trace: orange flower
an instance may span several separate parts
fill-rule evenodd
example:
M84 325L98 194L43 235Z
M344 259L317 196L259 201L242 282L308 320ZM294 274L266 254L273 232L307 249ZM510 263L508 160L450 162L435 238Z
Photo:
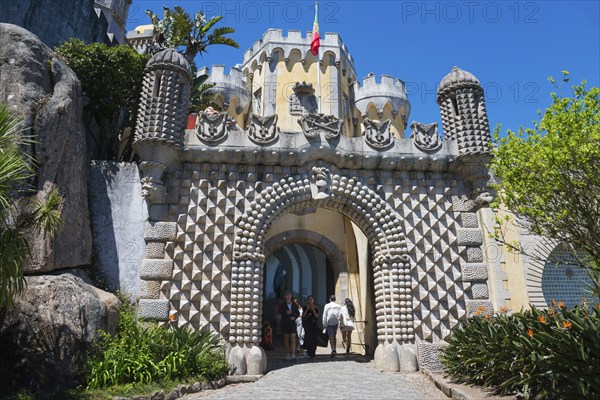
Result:
M564 328L568 329L572 327L572 323L568 320L564 320L562 323Z
M546 323L546 320L544 316L539 316L538 319L538 321L542 323Z
M487 314L486 316L485 314L485 317L487 320L491 320L492 319L492 315L491 314Z
M503 307L505 306L501 307L500 308L500 313L506 314L508 311L508 307Z
M476 316L477 316L481 315L481 311L477 311L473 314Z
M551 305L554 306L556 305L556 302L553 298L551 301Z
M169 321L172 322L176 321L175 320L175 314L171 314L169 317Z
M555 313L554 309L549 309L549 314L550 316L554 316L555 314Z
M484 306L480 306L476 309L481 312L485 310L485 307Z
M595 308L600 309L600 303L595 306L597 307Z
M562 301L560 301L559 300L558 305L559 308L563 308L565 305L566 304Z
M530 327L527 332L527 334L530 336L528 337L533 337L533 331Z

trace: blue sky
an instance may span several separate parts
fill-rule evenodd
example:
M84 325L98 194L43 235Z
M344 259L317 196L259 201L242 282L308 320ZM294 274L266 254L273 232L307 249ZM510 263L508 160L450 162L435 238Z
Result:
M548 76L560 77L562 69L571 72L571 85L587 79L589 86L600 86L600 1L367 1L320 1L319 6L321 36L326 32L338 32L353 55L358 78L365 77L368 73L387 74L405 81L412 108L409 123L414 120L425 123L438 122L441 129L441 121L435 95L438 83L455 65L476 75L486 90L488 114L492 126L502 122L503 130L516 129L522 125L529 126L537 117L537 112L550 104L549 92L555 90L547 80ZM240 45L239 49L215 46L197 62L198 66L220 64L229 67L242 62L244 52L269 28L311 31L314 17L314 1L203 1L181 0L175 1L133 0L127 25L129 29L150 22L143 10L150 9L162 16L162 7L180 5L191 13L202 9L209 15L222 15L226 18L219 24L234 27L237 31L232 36ZM565 95L569 94L569 87L562 90Z

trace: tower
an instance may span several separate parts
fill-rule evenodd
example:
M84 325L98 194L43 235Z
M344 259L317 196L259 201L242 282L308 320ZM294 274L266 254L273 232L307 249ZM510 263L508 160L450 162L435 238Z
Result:
M399 139L404 138L404 133L410 113L410 103L408 99L404 82L400 79L393 79L393 77L388 75L382 75L380 82L376 82L376 78L373 74L369 74L363 81L362 87L357 81L353 84L355 113L354 116L354 121L357 125L364 122L365 118L382 123L387 120L391 121L390 126L392 135Z
M174 49L166 49L153 56L146 65L141 99L133 146L134 151L140 158L143 175L142 182L142 195L147 198L151 198L154 202L161 202L166 190L163 183L163 174L177 167L179 162L178 153L182 147L182 142L187 114L190 106L190 93L192 85L192 75L190 66L183 56Z
M492 198L491 178L488 165L491 160L491 137L483 90L478 79L472 74L455 66L451 72L442 79L438 88L437 101L440 107L442 122L446 140L456 142L458 150L459 170L469 190L469 198L474 201L471 206L475 209L490 202Z
M443 128L447 140L457 141L458 145L459 156L474 154L489 154L490 150L491 137L483 90L478 79L472 74L455 66L451 72L442 79L438 88L437 101L440 108Z

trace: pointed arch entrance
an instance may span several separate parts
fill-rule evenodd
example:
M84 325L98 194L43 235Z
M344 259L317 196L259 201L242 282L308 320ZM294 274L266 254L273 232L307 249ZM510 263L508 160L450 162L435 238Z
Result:
M411 289L411 266L407 251L406 242L399 216L375 191L353 178L341 175L324 166L314 166L305 174L289 177L274 183L260 192L236 224L236 233L231 271L231 325L229 340L232 347L228 359L236 369L237 374L263 374L266 369L266 355L259 346L261 331L265 253L265 239L272 224L287 213L311 207L318 207L337 211L352 220L366 235L372 256L372 271L373 275L378 347L375 353L376 360L386 358L387 369L398 371L400 367L399 346L411 347L414 342L413 311Z

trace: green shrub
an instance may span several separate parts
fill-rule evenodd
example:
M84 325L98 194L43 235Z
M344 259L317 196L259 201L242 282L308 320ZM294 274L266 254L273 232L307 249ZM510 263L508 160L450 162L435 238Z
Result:
M558 307L554 306L547 310L534 309L513 315L499 314L494 317L477 317L458 325L447 340L449 344L442 355L447 374L459 382L469 383L494 388L501 394L515 394L527 399L551 399L600 398L600 321L600 309L580 306L568 311L562 304Z
M113 336L104 332L100 335L96 348L88 360L87 386L91 389L131 383L147 383L196 377L208 380L219 379L227 375L229 370L217 335L173 326L167 328L156 326L143 327L136 317L133 307L127 304L120 313L119 332Z
M143 80L145 66L150 57L143 54L138 54L136 50L126 45L110 46L100 43L87 44L77 39L70 39L56 48L56 52L76 74L81 83L83 95L89 100L85 105L85 110L90 112L94 116L104 135L96 144L98 148L92 158L105 159L111 160L119 158L120 130L127 127L134 128L136 120ZM129 118L125 121L125 125L115 131L119 121L119 113L123 110L127 111Z

